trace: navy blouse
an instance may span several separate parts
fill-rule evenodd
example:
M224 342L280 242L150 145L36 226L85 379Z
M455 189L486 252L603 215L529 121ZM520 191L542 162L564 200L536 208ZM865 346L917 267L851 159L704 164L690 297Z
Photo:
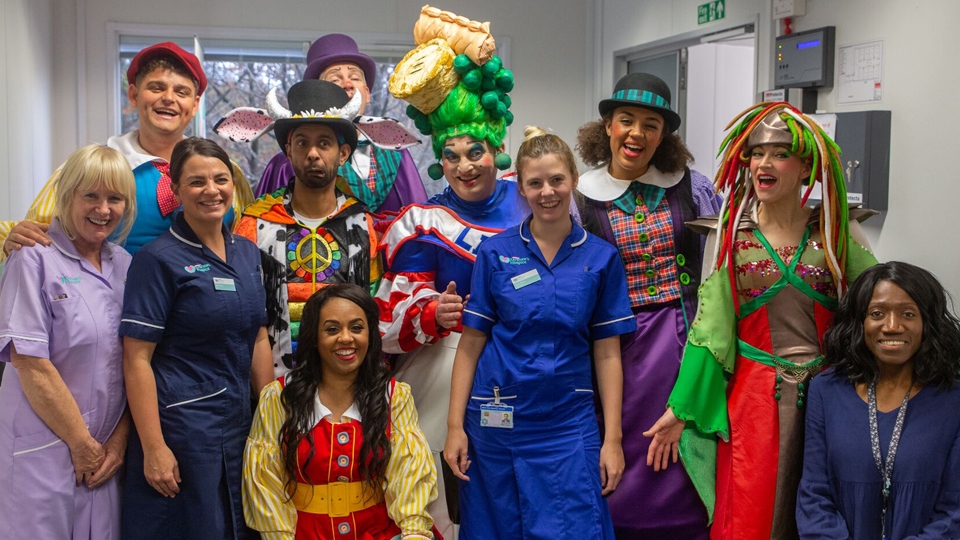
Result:
M881 534L882 480L872 455L867 404L857 393L852 383L829 370L812 379L808 397L803 474L798 493L797 520L801 539L829 539L878 540ZM955 383L948 392L926 387L910 398L894 465L886 532L892 540L915 539L960 539L960 384ZM878 414L881 456L885 460L898 410Z

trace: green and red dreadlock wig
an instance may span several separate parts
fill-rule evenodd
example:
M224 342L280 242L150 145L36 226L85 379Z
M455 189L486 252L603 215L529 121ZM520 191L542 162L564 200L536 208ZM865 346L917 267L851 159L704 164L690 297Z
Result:
M731 281L734 281L733 244L741 217L746 210L756 203L749 171L749 151L759 143L748 140L761 130L780 132L778 143L788 147L792 153L810 163L811 173L800 201L801 206L805 204L816 182L822 185L822 203L819 220L829 270L833 276L839 293L846 287L844 272L846 261L849 228L846 189L840 158L840 149L816 122L786 102L763 102L746 110L733 119L727 127L729 133L721 144L718 154L724 157L715 179L716 189L723 197L718 226L719 240L715 257L718 269L727 263Z

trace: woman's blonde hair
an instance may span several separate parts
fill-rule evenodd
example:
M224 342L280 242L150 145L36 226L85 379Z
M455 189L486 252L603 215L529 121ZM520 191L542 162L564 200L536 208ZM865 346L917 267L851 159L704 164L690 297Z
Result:
M524 130L525 139L518 150L516 161L516 169L519 183L522 184L523 178L523 171L528 160L539 158L545 155L557 155L567 167L575 184L579 176L574 156L569 146L556 135L548 133L537 126L527 126Z
M56 193L54 207L54 216L60 218L61 225L66 235L72 239L76 238L77 232L70 216L70 210L75 196L80 192L92 189L100 185L123 196L126 203L119 227L114 234L117 243L123 243L129 233L136 218L136 186L133 174L128 161L117 151L104 145L92 144L83 147L73 152L55 176Z

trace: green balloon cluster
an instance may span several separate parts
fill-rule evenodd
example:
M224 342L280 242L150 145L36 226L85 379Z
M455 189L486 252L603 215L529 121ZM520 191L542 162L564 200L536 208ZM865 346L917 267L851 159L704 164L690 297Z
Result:
M411 104L407 106L406 111L407 116L413 120L416 128L424 135L429 136L432 134L432 128L429 121L428 116Z
M465 55L461 54L454 59L454 70L461 75L464 86L480 95L482 105L489 113L492 118L497 119L503 118L508 126L513 122L513 115L509 110L511 103L508 93L514 88L514 77L512 72L504 67L501 59L497 56L493 56L489 61L478 67Z
M464 54L460 54L454 60L453 65L454 69L461 77L460 83L467 89L479 96L481 105L493 119L503 119L507 126L511 125L514 119L514 115L509 109L512 104L512 100L508 94L514 88L514 75L510 70L503 67L502 61L498 56L494 56L481 66L477 66ZM410 104L406 110L407 116L411 118L419 131L426 136L432 135L432 129L428 116Z

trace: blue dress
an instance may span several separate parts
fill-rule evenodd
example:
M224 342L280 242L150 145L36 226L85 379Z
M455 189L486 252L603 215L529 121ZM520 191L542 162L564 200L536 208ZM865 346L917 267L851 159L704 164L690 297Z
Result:
M126 539L249 539L243 515L241 495L242 455L252 419L250 401L252 352L259 329L266 324L265 294L261 279L259 251L252 242L223 230L226 241L226 262L202 245L179 213L170 229L136 253L129 270L119 334L157 344L151 363L156 382L161 428L166 443L177 459L182 480L178 496L166 499L146 482L143 471L144 451L135 430L130 436L122 513L122 537Z
M477 363L477 370L463 425L469 440L470 482L460 482L461 540L480 538L522 539L527 538L613 539L613 529L606 501L602 499L599 466L601 442L594 404L590 349L592 341L635 331L635 323L626 292L626 277L616 248L575 225L551 263L547 265L537 243L531 240L529 220L481 243L472 279L471 296L463 315L463 325L485 332L489 337ZM481 405L494 403L496 386L503 405L513 407L512 429L481 427Z
M812 380L808 396L803 474L798 495L797 520L801 539L830 539L877 540L881 534L882 481L872 455L867 405L849 381L828 370ZM942 391L935 388L924 388L909 400L894 466L886 531L891 540L916 539L960 539L960 388L960 384L955 383L950 390ZM885 460L898 410L878 414L878 421L881 456Z

